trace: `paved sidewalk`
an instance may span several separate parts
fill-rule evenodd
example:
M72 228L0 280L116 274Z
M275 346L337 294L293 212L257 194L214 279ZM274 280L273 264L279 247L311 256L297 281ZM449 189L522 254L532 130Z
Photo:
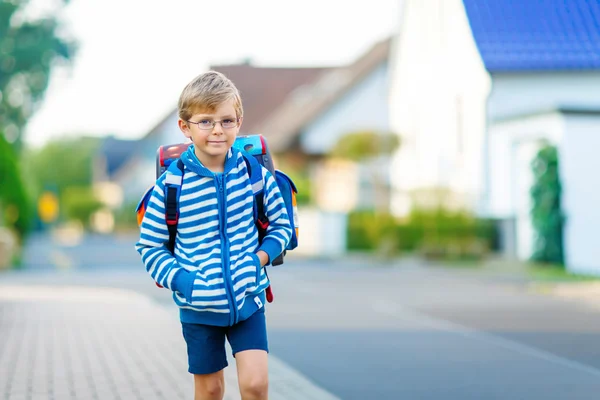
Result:
M193 398L193 384L191 376L187 371L186 351L179 324L175 316L146 297L135 292L118 289L75 287L0 285L0 399L9 400L78 400L189 399ZM336 398L316 387L272 356L270 362L270 399L332 400ZM226 400L238 399L235 363L230 361L230 366L226 371Z

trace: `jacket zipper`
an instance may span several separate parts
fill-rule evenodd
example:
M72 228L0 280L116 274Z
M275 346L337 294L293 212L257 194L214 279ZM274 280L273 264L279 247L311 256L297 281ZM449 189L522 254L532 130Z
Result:
M226 199L224 187L224 175L217 175L219 213L220 225L219 229L221 238L221 247L223 263L223 268L225 288L230 308L230 325L233 325L237 322L238 318L237 304L235 300L235 293L231 277L230 262L229 245L226 230L227 229L226 224L227 219L226 212Z

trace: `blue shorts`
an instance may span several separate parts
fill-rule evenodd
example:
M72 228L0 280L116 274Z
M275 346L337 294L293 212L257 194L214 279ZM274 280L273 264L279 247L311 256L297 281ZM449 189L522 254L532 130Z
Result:
M247 319L233 326L225 327L188 323L182 322L183 335L187 345L189 372L193 374L208 374L217 372L228 366L225 344L226 336L231 346L233 355L243 350L263 350L268 352L268 347L265 312L263 306Z

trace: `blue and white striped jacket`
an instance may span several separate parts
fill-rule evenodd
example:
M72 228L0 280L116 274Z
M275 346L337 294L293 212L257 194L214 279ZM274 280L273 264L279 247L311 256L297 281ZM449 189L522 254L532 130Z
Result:
M180 309L180 318L183 322L222 326L230 326L246 319L263 306L269 281L256 254L259 249L265 251L271 261L282 253L291 238L291 226L282 197L274 178L268 170L262 167L264 190L264 209L269 222L267 234L259 246L257 229L254 220L254 196L243 155L234 148L229 150L222 174L215 174L203 166L196 157L193 145L180 156L184 164L184 174L179 201L179 218L174 255L165 246L169 236L165 216L165 179L169 179L170 172L165 173L157 180L142 222L140 239L136 246L151 277L159 284L173 291L173 299Z

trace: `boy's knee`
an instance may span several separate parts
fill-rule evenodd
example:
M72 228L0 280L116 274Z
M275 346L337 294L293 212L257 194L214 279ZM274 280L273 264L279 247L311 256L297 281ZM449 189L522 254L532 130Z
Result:
M200 400L209 399L214 399L221 400L224 395L224 381L221 376L217 375L209 376L194 375L195 387L195 399L202 399Z
M268 390L268 376L259 377L261 376L254 376L244 380L240 382L240 390L243 399L261 400L267 398Z

